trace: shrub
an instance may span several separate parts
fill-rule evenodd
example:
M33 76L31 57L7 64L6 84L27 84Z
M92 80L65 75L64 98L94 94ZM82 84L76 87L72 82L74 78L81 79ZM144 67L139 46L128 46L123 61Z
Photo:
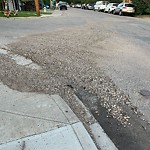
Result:
M134 0L132 1L134 5L135 3L136 9L136 14L141 15L146 14L150 14L150 0Z

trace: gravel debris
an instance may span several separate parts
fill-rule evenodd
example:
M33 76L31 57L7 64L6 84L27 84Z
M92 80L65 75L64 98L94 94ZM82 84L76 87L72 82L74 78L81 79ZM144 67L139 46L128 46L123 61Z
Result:
M84 111L82 111L82 107L80 107L74 97L74 92L78 87L82 87L89 92L90 95L95 94L100 101L99 102L102 106L106 108L111 116L119 121L124 126L130 125L130 118L127 113L124 112L122 105L130 105L130 101L128 97L119 89L115 85L111 79L105 75L101 68L96 65L95 58L100 57L92 51L95 45L100 45L101 42L113 35L114 34L109 32L106 34L100 30L98 26L93 27L89 25L85 27L78 29L62 29L48 33L35 35L29 37L21 38L19 42L7 45L9 50L12 54L16 54L24 57L31 60L36 64L42 68L39 70L19 65L6 54L0 54L0 80L11 88L17 90L27 92L36 92L50 94L59 94L63 98L64 98L71 108L74 110L78 117L84 120ZM72 83L76 85L75 89L71 87ZM88 123L90 121L86 120L84 121ZM94 100L93 103L97 103Z

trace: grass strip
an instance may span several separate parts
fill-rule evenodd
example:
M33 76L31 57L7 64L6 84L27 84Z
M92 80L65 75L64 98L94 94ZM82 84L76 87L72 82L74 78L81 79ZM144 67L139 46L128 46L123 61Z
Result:
M37 16L36 12L32 11L19 11L17 14L17 15L12 14L14 13L10 14L9 18L10 17L37 17ZM49 12L41 12L41 14L45 14L49 15L53 13ZM8 16L4 16L4 14L1 10L0 15L0 17L6 17Z

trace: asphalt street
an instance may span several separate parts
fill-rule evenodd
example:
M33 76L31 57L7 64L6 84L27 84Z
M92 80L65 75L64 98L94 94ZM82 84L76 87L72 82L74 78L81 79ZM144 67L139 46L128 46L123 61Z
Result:
M29 57L34 62L43 67L46 63L38 61L43 58L36 55L37 58L34 57L35 52L29 55L25 54L31 46L31 48L39 50L43 48L38 44L43 42L43 47L47 50L49 46L53 47L41 55L48 54L51 49L55 49L54 44L61 45L63 49L67 48L80 49L79 53L83 50L88 50L88 56L90 53L95 66L105 73L113 82L129 99L128 103L129 107L125 105L124 108L131 116L133 126L125 129L123 126L121 126L118 120L106 118L109 114L105 108L101 107L99 103L93 103L98 94L96 95L87 95L91 92L83 91L88 87L77 87L78 85L67 84L75 91L75 93L91 111L95 117L102 125L118 148L123 149L149 149L150 141L150 128L148 123L150 123L150 108L149 110L150 102L150 97L141 95L139 90L146 90L150 91L150 23L150 19L144 19L126 16L113 15L100 12L71 8L66 11L59 12L61 15L42 18L6 18L4 19L0 18L0 47L1 51L7 49L7 44L15 43L10 51L14 52L25 57ZM21 83L17 82L15 83L12 81L15 75L7 76L1 77L2 82L17 90L24 91L31 91L38 92L43 90L45 93L52 94L45 90L49 88L35 90L30 87L27 81L25 87L20 87ZM1 70L7 70L7 58L4 62L5 65L1 65ZM71 39L67 44L63 38L63 34L65 36L69 35L68 39ZM97 113L90 108L97 106ZM37 78L41 76L41 80L46 78L42 77L42 72ZM49 63L48 58L44 58L48 65ZM23 82L19 76L18 74L18 81ZM88 96L90 96L89 100L93 102L87 102ZM124 96L118 97L124 101ZM18 67L13 64L14 70ZM74 53L77 58L81 57ZM86 56L83 52L82 54L82 57ZM103 114L100 118L98 114ZM81 64L87 63L80 61ZM66 56L66 50L63 55ZM73 45L77 42L77 46ZM8 80L12 82L10 85ZM19 53L19 47L21 51ZM137 124L138 121L139 127ZM50 56L51 52L48 56Z

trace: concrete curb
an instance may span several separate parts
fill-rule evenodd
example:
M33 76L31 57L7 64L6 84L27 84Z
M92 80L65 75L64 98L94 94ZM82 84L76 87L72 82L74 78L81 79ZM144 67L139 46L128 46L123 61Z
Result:
M102 150L118 150L118 149L112 141L108 136L100 125L94 117L85 106L79 98L75 95L74 96L78 102L82 107L85 111L86 112L86 116L89 118L93 118L91 119L95 121L93 122L92 122L90 126L91 132L95 141L96 141L96 143L100 148Z

